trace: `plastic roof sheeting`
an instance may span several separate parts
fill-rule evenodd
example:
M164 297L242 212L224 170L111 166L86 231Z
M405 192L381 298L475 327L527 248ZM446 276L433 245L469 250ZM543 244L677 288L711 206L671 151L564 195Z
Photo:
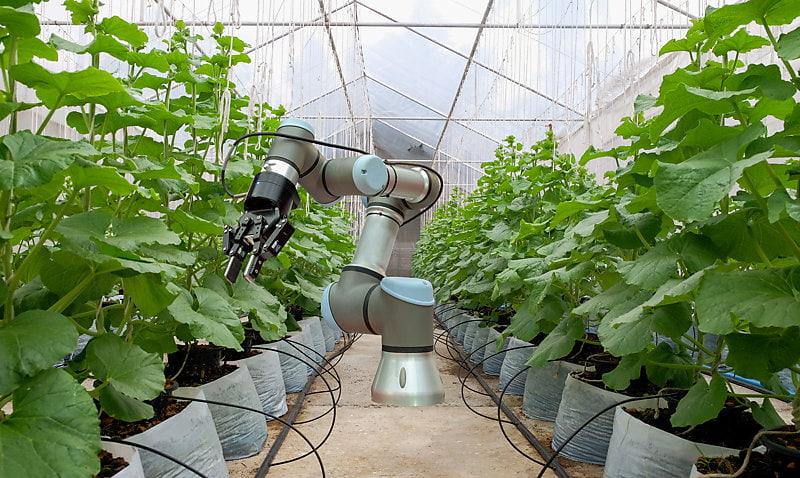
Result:
M447 184L470 190L481 175L480 162L491 160L498 143L511 134L527 145L539 141L550 127L561 138L571 138L576 130L594 119L605 106L624 100L632 104L638 80L658 62L658 48L668 40L682 36L694 17L701 16L708 4L719 5L720 0L435 0L106 0L102 15L118 15L143 27L155 43L170 33L169 25L181 18L207 39L214 22L226 23L229 32L248 43L252 63L238 66L233 78L239 92L275 106L284 105L290 115L306 119L316 127L318 137L368 149L384 157L430 162L442 173ZM71 26L60 2L53 0L38 7L51 32L79 41L82 29ZM571 142L575 152L585 146ZM324 151L332 157L340 153Z

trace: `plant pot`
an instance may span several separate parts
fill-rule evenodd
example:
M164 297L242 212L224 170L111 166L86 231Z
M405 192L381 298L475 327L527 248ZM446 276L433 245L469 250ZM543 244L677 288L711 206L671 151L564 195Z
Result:
M476 317L472 317L469 323L466 324L464 337L463 344L463 348L466 353L470 353L472 349L473 345L474 338L480 323Z
M288 411L285 386L283 380L279 356L278 352L271 350L263 350L257 355L231 363L245 365L253 381L261 403L261 409L270 415L280 417ZM266 417L267 421L272 420L272 417Z
M209 408L220 441L225 459L230 460L245 458L256 454L260 452L267 438L267 430L265 418L262 414L233 407L213 404L209 404ZM239 405L260 410L262 405L257 391L246 365L240 364L237 370L211 382L194 387L181 387L175 392L175 396L181 396L192 388L201 390L208 399L234 405Z
M515 337L510 337L501 367L498 389L501 393L504 391L506 395L512 395L519 396L524 395L526 377L526 373L518 373L523 369L534 350L534 346L528 342L522 341Z
M311 317L298 322L303 331L310 340L306 344L314 349L312 350L303 348L303 351L307 353L313 363L320 363L324 360L326 353L326 348L323 334L319 318L315 317ZM309 365L308 370L308 375L314 374L314 368Z
M145 431L127 438L126 441L144 445L158 450L202 472L210 478L223 478L229 476L222 449L208 405L200 402L191 402L186 408L176 415ZM197 478L195 474L177 463L145 450L139 450L140 458L146 477L158 477ZM201 399L206 398L202 391L197 389L188 389L183 392L183 396Z
M555 422L552 446L554 450L560 447L572 433L601 410L623 400L631 397L595 386L578 379L574 372L569 374L565 382L562 398ZM610 409L593 420L570 441L566 443L560 453L563 457L582 462L603 465L605 462L609 443L613 429L614 410ZM639 407L656 407L658 399L644 399L635 403Z
M324 321L320 321L321 326L325 343L326 352L330 352L334 350L336 345L339 341L342 335L341 331L335 330L331 327Z
M525 415L531 418L548 421L555 421L561 401L565 382L570 372L580 372L585 366L565 361L553 361L542 367L533 367L528 370L526 378L522 410Z
M285 340L280 340L266 345L263 347L276 350L279 356L283 381L286 393L293 393L301 391L304 388L307 378L308 363L313 363L307 357L300 352L300 349L308 355L310 351L304 348L301 344L306 344L306 335L299 331L288 332ZM288 341L297 342L293 344Z
M488 327L478 327L471 345L470 350L467 351L469 355L469 361L473 363L477 363L481 361L484 355L486 350L491 345L487 345L487 339L490 328Z
M140 454L138 449L132 446L119 443L109 442L103 442L102 448L115 457L119 457L124 459L128 462L128 466L113 475L114 478L144 478L145 476L141 460Z
M500 337L500 333L495 329L490 327L487 336L487 341L488 345L485 348L485 353L481 360L483 363L483 370L487 375L500 376L502 366L510 339L508 336L505 340L501 351L497 353L496 346L496 340Z
M467 327L468 327L469 323L473 318L470 314L464 313L456 317L456 322L457 324L454 331L455 333L454 337L459 345L463 345Z
M688 476L696 459L701 456L709 456L738 454L740 450L691 441L655 427L640 420L618 406L615 410L612 434L609 443L604 472L604 477L616 477L647 478L657 476Z

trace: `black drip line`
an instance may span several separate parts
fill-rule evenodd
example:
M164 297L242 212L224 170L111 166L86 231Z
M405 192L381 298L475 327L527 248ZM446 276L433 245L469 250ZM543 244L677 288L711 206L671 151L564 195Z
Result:
M560 446L550 453L503 402L508 386L522 374L527 372L531 367L526 365L510 378L498 397L482 377L474 372L476 368L488 359L508 351L535 347L530 345L507 348L484 358L467 369L469 357L480 349L486 347L490 342L482 345L466 356L453 343L453 339L450 333L455 327L477 320L468 320L447 328L437 316L438 325L444 330L436 338L437 342L441 342L446 335L444 342L452 358L439 354L443 358L455 361L459 364L459 379L462 386L461 391L463 400L468 409L480 416L498 422L503 436L515 450L527 459L542 466L536 478L541 478L549 467L560 477L569 478L569 476L556 460L563 448L594 420L620 405L637 401L669 397L678 395L682 392L671 392L643 397L635 397L622 400L608 406L597 412L570 434ZM474 410L468 403L464 394L465 388L475 391L466 385L466 380L471 375L480 383L487 393L475 392L482 395L491 397L497 405L497 417L490 417ZM540 454L546 461L542 462L532 457L519 448L510 438L503 425L505 423L514 424L520 432ZM461 369L467 370L467 376L462 379L460 375ZM509 420L502 419L501 412L505 413ZM458 354L458 358L452 355L454 351ZM476 321L483 322L482 318Z
M291 412L288 417L284 419L264 411L245 406L218 401L181 396L169 395L168 399L191 401L235 408L257 413L283 424L283 428L270 448L266 458L262 463L255 476L263 478L267 473L270 466L276 466L293 462L314 454L320 467L321 476L325 478L326 474L323 462L318 450L330 437L334 427L336 418L336 410L341 394L341 380L331 360L338 357L337 364L344 352L349 349L361 334L344 334L344 345L328 358L305 344L291 340L283 339L306 358L299 357L288 352L267 347L252 346L253 349L268 350L287 355L299 361L304 365L313 369L313 373L309 376L303 389L299 394ZM331 397L331 407L320 415L311 419L301 422L294 421L303 405L306 396L312 393L329 393ZM294 458L274 463L272 462L289 431L293 431L310 446L310 451ZM330 428L319 444L315 445L295 426L312 422L321 418L333 411ZM209 478L190 465L154 448L141 444L111 437L102 437L102 441L123 444L142 449L160 456L173 462L190 471L201 478ZM326 389L316 392L308 392L317 376L325 383ZM309 349L322 359L319 363L314 362L310 355L306 353L299 346ZM326 374L330 375L336 383L336 388L332 388L324 376ZM334 391L339 391L338 396L334 396Z

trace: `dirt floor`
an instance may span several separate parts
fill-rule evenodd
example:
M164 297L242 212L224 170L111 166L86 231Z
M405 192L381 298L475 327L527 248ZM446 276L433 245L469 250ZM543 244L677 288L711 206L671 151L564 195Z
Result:
M329 439L319 450L327 477L532 477L538 474L542 467L521 456L504 438L497 422L478 416L467 408L462 399L457 365L438 356L437 362L445 387L445 403L429 407L398 407L373 404L370 399L370 387L380 356L380 337L364 335L342 357L336 368L342 380L342 395L336 410L335 425ZM231 478L253 478L280 430L280 423L270 422L268 441L263 452L251 458L228 462ZM294 462L270 467L268 477L322 477L319 463L313 454ZM297 421L302 422L318 416L330 409L331 398L324 383L318 377L311 391L320 392L307 397ZM525 418L521 411L521 397L505 397L505 401L541 442L549 446L553 423ZM292 432L281 447L274 463L289 460L310 451L308 444ZM297 426L312 443L318 444L329 431L333 414L329 413L318 420ZM602 467L559 459L571 477L592 478L602 476ZM497 417L497 408L490 398L465 390L465 397L472 408L486 416ZM512 425L504 425L507 433L518 447L535 458L542 459ZM469 380L470 387L477 390L482 388L473 380ZM289 394L290 410L297 394ZM497 377L487 377L487 381L496 386ZM437 350L446 355L445 347L437 344ZM554 477L554 473L548 470L543 476Z

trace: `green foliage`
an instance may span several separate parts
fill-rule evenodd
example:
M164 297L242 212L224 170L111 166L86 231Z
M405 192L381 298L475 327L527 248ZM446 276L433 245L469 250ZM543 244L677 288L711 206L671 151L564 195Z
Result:
M721 372L731 368L737 375L758 380L782 398L789 397L775 374L788 368L797 386L800 361L797 350L800 244L798 201L799 111L795 101L800 85L796 63L800 52L797 29L775 38L773 26L791 24L800 14L798 0L753 0L709 9L681 39L669 41L660 53L688 52L689 64L663 77L657 96L639 95L632 116L623 119L616 133L628 142L607 152L589 146L580 164L602 157L614 159L619 167L602 188L572 176L560 186L540 174L528 177L512 144L498 148L498 160L487 164L477 191L468 197L460 196L441 208L426 228L414 263L418 273L432 278L440 300L458 299L461 306L513 306L516 313L506 331L527 340L540 333L549 334L533 353L528 365L539 366L568 354L587 329L595 326L603 348L622 359L617 369L603 377L607 387L624 388L645 369L649 379L660 386L692 386L672 419L674 426L695 425L715 417L732 392ZM769 48L781 64L746 64L744 53ZM748 404L763 425L774 425L776 416L770 404ZM550 136L536 147L553 144ZM576 170L569 166L562 171L565 176ZM712 374L708 384L700 371Z
M243 205L227 198L218 182L226 142L255 130L275 130L283 111L236 94L229 67L248 61L243 40L225 34L223 26L214 27L209 54L198 54L201 38L180 21L164 44L150 48L147 35L138 27L118 17L99 18L98 0L65 0L73 22L88 34L87 44L78 44L56 37L40 40L41 29L31 1L16 0L0 5L0 73L4 77L0 115L9 127L0 138L0 317L0 405L13 404L12 415L0 414L0 476L45 476L57 469L66 476L89 476L97 471L99 442L96 400L107 414L128 421L152 416L153 410L146 402L164 390L163 354L176 350L176 340L204 340L238 349L244 336L242 317L266 339L275 340L286 334L287 308L318 314L321 288L332 281L353 250L349 219L342 209L305 204L292 219L298 231L285 248L285 257L270 262L256 283L227 284L221 276L228 258L221 253L221 229L238 221ZM249 140L233 156L228 172L229 184L234 191L246 191L270 144L267 140ZM67 123L83 139L74 141L42 135L56 113L68 108ZM90 66L76 71L52 72L36 59L56 60L63 54L82 56ZM38 106L44 117L31 131L19 129L18 114ZM71 357L62 371L52 367L75 349L79 333L91 337L84 353ZM17 102L17 92L22 85L34 90L39 104ZM120 65L113 74L98 68L102 61ZM81 383L94 383L89 391Z

